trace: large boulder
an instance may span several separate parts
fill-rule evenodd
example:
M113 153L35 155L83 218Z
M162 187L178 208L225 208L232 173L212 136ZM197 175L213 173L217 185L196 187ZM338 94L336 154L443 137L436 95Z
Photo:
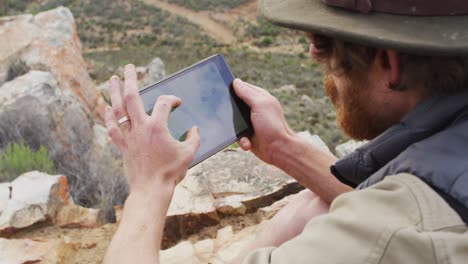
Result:
M32 171L21 175L12 182L0 185L0 236L9 236L20 230L39 224L52 224L64 228L95 228L107 223L102 210L98 209L85 208L75 204L69 193L70 187L65 176L58 175L54 176L36 171Z
M0 89L0 136L2 140L0 147L4 147L9 142L24 140L31 146L36 148L42 145L46 146L51 156L59 168L65 171L72 167L85 167L81 161L93 144L93 121L89 116L84 105L79 101L75 95L68 90L59 89L59 84L54 75L48 72L36 71L31 71L24 75L4 84Z
M229 149L222 151L190 170L185 178L176 188L168 213L164 234L163 247L170 245L175 241L179 240L199 231L204 227L219 224L222 217L240 215L254 212L259 208L269 205L289 194L295 193L303 188L300 184L278 169L263 162L250 153L237 149Z
M85 111L102 120L104 112L105 102L95 87L88 73L81 51L81 44L77 34L75 22L72 13L66 8L61 7L34 15L23 15L15 17L5 17L0 19L0 38L6 41L0 42L0 84L11 80L31 70L51 71L57 80L61 89L70 91L83 103Z
M9 183L0 183L0 216L6 207L10 198L11 194L11 184Z
M60 88L60 84L52 73L33 70L4 84L0 88L0 139L0 149L10 142L24 141L35 150L42 145L47 148L60 173L66 173L72 188L72 194L78 204L89 206L100 204L105 200L110 208L112 203L117 204L123 202L126 196L126 183L117 151L109 141L106 130L103 126L95 122L77 96L69 90ZM111 190L116 192L111 194Z
M245 152L239 149L228 149L217 154L199 165L190 172L186 177L190 179L194 178L196 181L205 183L210 194L216 198L216 205L218 213L225 215L238 215L256 211L258 208L266 206L287 195L297 192L302 188L300 184L282 171L261 161L249 152Z
M10 235L16 231L42 222L53 221L60 210L69 203L69 193L68 195L69 186L66 180L65 176L52 176L35 171L24 174L16 179L11 184L11 193L4 210L0 216L0 236Z
M250 152L245 152L236 148L229 148L218 153L189 170L185 178L176 188L168 213L163 242L163 247L167 247L176 241L199 231L204 227L219 224L221 218L229 216L237 216L255 212L260 208L271 205L286 196L299 192L303 188L298 182L282 171L275 167L267 164L257 158ZM319 137L306 132L302 132L298 134L309 143L326 152L331 153L326 145ZM270 217L275 213L269 212Z

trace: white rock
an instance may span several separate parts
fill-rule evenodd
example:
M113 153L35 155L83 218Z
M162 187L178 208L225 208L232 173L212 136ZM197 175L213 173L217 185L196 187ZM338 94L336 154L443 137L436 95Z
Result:
M286 85L284 86L283 86L277 89L279 92L283 92L288 93L297 94L297 89L295 85Z
M230 196L222 198L217 199L217 208L216 208L219 213L226 215L243 215L247 213L247 208L243 202L244 201L245 201L247 197L242 195L232 195L234 196Z
M156 82L162 79L166 76L165 66L163 62L160 58L154 58L147 66L147 75L145 79L144 78L143 83L145 86Z
M11 193L10 190L10 183L0 183L0 216L6 207L10 198Z
M190 213L195 214L207 213L211 214L216 212L215 201L213 197L209 192L206 185L201 181L195 177L191 177L189 176L184 179L177 187L176 189L168 211L168 216L190 214Z
M5 18L0 21L0 39L9 40L0 42L0 79L0 84L6 81L7 72L11 65L16 62L22 62L29 68L33 70L50 71L60 83L59 88L71 91L86 107L88 112L103 120L105 103L95 87L87 71L86 64L81 53L81 44L78 37L75 22L72 14L69 9L63 7L59 7L33 16L29 15Z
M313 108L314 106L314 102L310 97L306 95L302 95L301 98L301 99L304 103L307 108Z
M69 202L69 198L68 193L69 187L67 182L65 176L53 176L35 171L21 175L11 183L11 196L0 218L0 234L10 234L17 230L31 226L37 223L49 220L53 220L60 209Z
M70 204L61 208L56 217L55 225L64 228L96 228L102 226L105 222L103 211L99 209L90 208L86 208L73 204L75 203L70 202Z
M183 181L177 186L169 209L164 237L163 245L167 245L167 242L174 241L198 231L204 227L219 224L220 216L231 215L240 215L251 212L255 212L257 209L271 204L285 196L297 192L303 188L300 184L280 170L259 160L251 153L236 149L228 149L217 154L190 170Z
M102 125L98 124L94 124L93 128L94 140L93 139L94 145L96 145L104 148L105 147L109 144L110 140L109 136L108 138L107 128Z
M245 152L239 149L229 149L220 152L196 167L187 177L194 177L196 180L205 182L210 193L216 198L218 207L220 213L227 214L231 213L238 215L243 212L252 212L261 207L267 206L286 195L299 191L300 185L293 179L282 171L273 166L265 163L249 152Z
M8 41L0 41L0 85L6 81L8 71L10 64L16 60L16 56L22 51L26 49L28 46L38 34L39 31L35 25L31 23L33 19L33 15L23 15L15 17L8 17L0 18L0 37L3 39L8 39Z
M342 158L349 154L353 152L358 148L362 146L368 142L369 141L358 141L352 140L340 145L338 145L335 149L336 153L338 157L338 158Z

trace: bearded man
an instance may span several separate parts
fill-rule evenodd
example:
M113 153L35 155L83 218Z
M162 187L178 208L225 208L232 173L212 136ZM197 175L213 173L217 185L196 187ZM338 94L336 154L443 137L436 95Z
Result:
M233 86L237 95L249 105L255 134L250 138L242 138L238 144L245 150L249 150L262 160L283 170L307 188L276 216L236 261L246 263L466 263L468 256L468 75L468 2L460 0L353 0L260 0L260 10L267 19L278 25L305 31L311 41L310 56L326 66L325 83L327 93L337 110L339 126L352 138L372 140L340 161L301 140L286 123L279 102L263 89L236 79ZM146 115L138 95L134 66L127 65L125 75L125 95L122 99L118 77L111 78L111 93L113 109L107 108L106 120L110 136L122 152L130 188L121 223L106 256L106 263L157 263L165 216L176 184L184 175L195 154L199 144L198 129L191 129L185 142L174 141L167 128L167 118L171 108L181 103L180 99L170 96L159 97L152 116ZM120 124L116 121L128 115L130 121Z

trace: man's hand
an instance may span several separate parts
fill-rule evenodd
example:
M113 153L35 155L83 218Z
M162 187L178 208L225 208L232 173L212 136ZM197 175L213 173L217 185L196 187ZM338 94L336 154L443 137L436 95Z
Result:
M143 103L138 92L136 72L134 65L126 65L125 70L125 85L124 96L122 97L120 80L115 76L110 79L110 91L112 106L106 109L106 125L111 139L118 147L123 157L126 174L130 189L130 194L125 203L122 219L118 229L111 242L103 263L159 263L159 251L161 243L166 215L176 184L182 180L199 147L199 130L193 127L189 132L185 142L180 142L174 139L169 132L167 124L170 111L181 104L181 100L173 96L160 96L150 117L144 111ZM124 121L126 116L130 121Z
M106 111L106 125L111 139L118 147L123 157L127 177L131 192L138 191L156 190L161 188L161 184L168 184L172 186L181 181L185 175L188 167L193 160L199 145L199 132L197 128L193 128L189 131L185 142L179 142L172 137L167 126L168 118L171 109L177 107L181 104L181 100L174 96L161 96L155 105L151 116L146 115L143 104L138 92L136 71L133 65L126 65L125 70L125 87L124 94L122 98L120 81L116 75L110 79L110 93L113 108L108 107ZM118 120L127 115L130 120L119 126Z
M240 139L238 143L243 150L251 150L254 154L265 162L270 164L274 163L275 148L282 146L292 137L296 136L294 132L288 125L286 121L279 101L266 90L242 81L240 79L236 79L233 84L235 92L244 102L250 106L251 110L251 118L254 130L254 134L252 138L245 137Z
M240 147L245 150L250 150L258 157L264 161L281 169L294 178L304 186L323 199L326 203L330 204L336 196L350 190L350 188L339 182L330 172L330 166L334 164L337 159L329 153L326 153L296 135L286 122L281 106L278 100L263 89L236 79L234 82L234 89L236 93L251 109L251 118L254 130L254 136L250 138L243 138L239 140Z

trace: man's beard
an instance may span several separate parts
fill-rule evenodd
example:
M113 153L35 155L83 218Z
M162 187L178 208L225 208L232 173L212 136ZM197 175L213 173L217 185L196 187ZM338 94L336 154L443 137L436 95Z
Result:
M331 73L328 70L325 76L325 82L326 92L335 107L337 114L337 122L346 134L352 138L359 140L369 140L378 136L395 123L383 115L382 109L371 108L371 100L368 87L365 87L365 81L360 81L354 82L348 87L343 87L342 93L339 93Z

